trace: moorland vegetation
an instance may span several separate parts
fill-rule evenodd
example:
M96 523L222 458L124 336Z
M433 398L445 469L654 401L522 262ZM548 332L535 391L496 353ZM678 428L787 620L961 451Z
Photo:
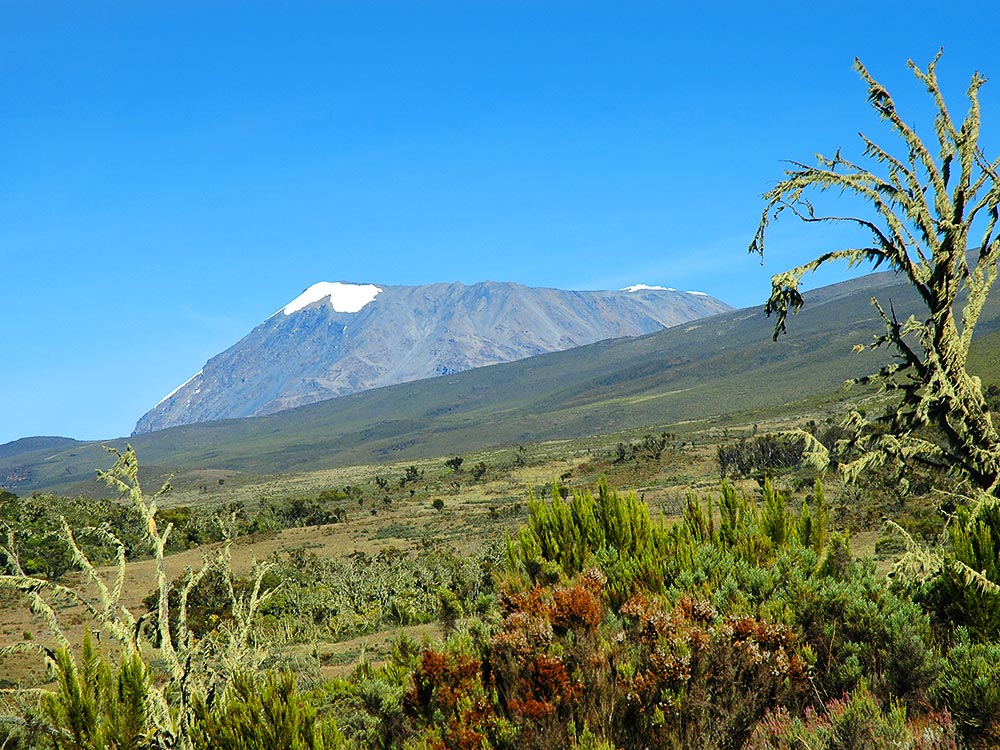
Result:
M938 105L936 158L896 112L888 93L859 65L872 105L905 140L909 157L898 160L866 138L866 154L887 171L884 178L837 157L794 170L772 191L753 250L763 252L763 231L775 214L788 209L807 221L841 220L815 214L803 191L839 187L861 194L876 211L876 219L848 219L874 234L874 246L831 253L775 279L770 306L782 331L802 274L829 260L888 262L918 289L928 315L901 322L880 307L887 330L872 345L893 347L899 359L878 374L887 391L879 411L856 412L844 425L805 423L779 434L753 429L714 445L721 480L712 491L690 490L670 518L656 516L645 499L592 475L649 478L668 462L692 458L668 433L654 433L588 454L583 465L554 481L550 498L532 495L523 508L490 508L497 533L492 544L481 534L464 550L425 535L409 546L328 558L299 547L234 573L233 548L298 525L341 526L412 501L436 520L448 514L462 487L502 471L479 456L447 456L435 475L456 491L423 498L429 470L417 465L310 497L272 498L256 507L161 507L163 495L142 492L135 453L127 448L102 477L123 496L118 505L3 495L0 510L9 531L0 549L0 592L28 606L48 636L29 633L0 649L0 658L32 654L49 667L49 680L11 681L0 688L3 745L21 748L578 748L931 749L996 747L1000 742L1000 512L996 497L1000 448L980 381L965 370L973 328L996 274L999 180L978 147L978 74L969 89L971 108L962 126L952 124L936 82L935 61L925 70L912 68ZM317 644L388 629L400 631L387 653L353 659L336 674L325 672ZM150 562L152 592L140 608L125 599L128 568ZM172 551L190 547L207 550L201 562L173 578L167 573ZM859 556L853 546L887 516L891 534L878 537L874 556ZM984 240L969 260L967 238L975 220L984 222ZM72 612L87 624L81 638L71 637L65 623ZM418 641L406 627L431 624L437 628ZM505 472L531 461L521 446Z

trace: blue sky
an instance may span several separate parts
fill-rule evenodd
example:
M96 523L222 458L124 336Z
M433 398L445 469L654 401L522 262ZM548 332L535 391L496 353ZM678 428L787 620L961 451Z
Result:
M973 69L1000 77L994 39L1000 6L985 2L963 4L968 20L935 21L931 3L683 3L502 1L492 2L49 2L0 0L0 262L4 281L2 327L5 361L0 371L0 443L38 433L94 439L126 435L147 408L317 280L409 284L490 279L575 289L617 288L639 282L707 292L740 307L764 301L770 275L811 257L833 235L782 222L772 234L765 265L745 253L762 209L761 195L782 175L782 159L810 160L815 152L859 154L857 131L892 142L865 104L865 90L851 66L859 56L920 125L929 121L925 98L905 66L908 57L924 65L944 46L939 72L957 116L965 111L963 95ZM998 152L1000 79L983 89L984 146Z

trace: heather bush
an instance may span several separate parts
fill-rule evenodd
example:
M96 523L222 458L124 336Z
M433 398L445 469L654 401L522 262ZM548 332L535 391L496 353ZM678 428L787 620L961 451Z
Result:
M297 691L292 674L271 672L263 675L236 674L220 697L209 707L200 696L194 703L195 722L192 732L195 750L339 750L347 745L334 722L318 720L315 708Z
M957 506L954 517L947 527L950 548L945 551L937 575L926 588L923 599L933 611L945 631L960 626L966 628L974 639L983 642L1000 641L1000 502L991 498L985 498L974 506Z
M800 716L793 716L783 707L773 711L758 725L746 746L748 750L953 750L957 748L955 728L947 711L908 719L906 709L896 703L885 709L871 692L862 686L845 696L829 702L819 710L807 710Z
M948 651L941 674L935 688L936 696L948 707L963 738L971 748L987 748L1000 746L1000 643L973 643L967 629L958 628L955 646Z
M150 690L150 676L148 668L137 652L126 653L117 666L108 661L94 645L88 630L84 641L79 666L67 649L61 649L55 654L57 687L54 693L46 694L41 703L42 714L51 728L47 736L56 750L144 750L170 738L157 725L155 717L156 706Z

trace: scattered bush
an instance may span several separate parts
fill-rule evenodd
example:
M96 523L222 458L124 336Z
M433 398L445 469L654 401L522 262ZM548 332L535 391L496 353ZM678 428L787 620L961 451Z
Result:
M766 434L743 438L734 443L718 445L717 458L721 478L748 478L758 473L764 473L778 469L796 468L802 464L805 445L803 438L788 434Z

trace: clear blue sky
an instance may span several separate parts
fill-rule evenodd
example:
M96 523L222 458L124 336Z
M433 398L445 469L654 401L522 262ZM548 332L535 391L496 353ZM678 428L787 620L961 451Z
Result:
M815 151L858 153L857 130L882 138L852 64L858 55L922 124L924 97L904 65L909 56L923 65L943 45L940 73L957 111L973 69L998 77L983 90L987 148L1000 148L1000 58L995 54L1000 5L988 1L957 5L935 21L931 3L681 3L505 1L431 2L66 2L0 1L0 258L3 286L0 442L41 434L93 439L127 435L142 412L306 287L319 280L405 284L492 279L576 289L616 288L639 282L707 292L740 307L764 301L770 275L811 256L824 237L787 221L777 226L764 267L745 252L763 206L759 196L781 176L783 159L811 160Z

